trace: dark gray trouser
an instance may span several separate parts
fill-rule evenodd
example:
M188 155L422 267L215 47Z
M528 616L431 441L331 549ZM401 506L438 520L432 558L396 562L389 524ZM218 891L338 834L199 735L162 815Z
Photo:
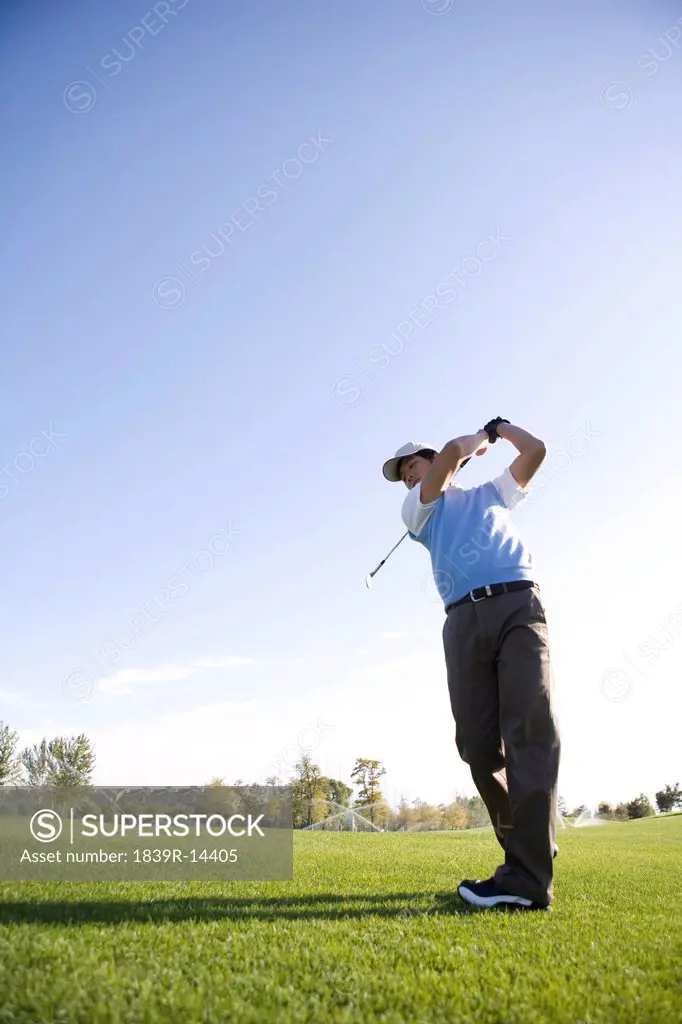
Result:
M553 900L553 854L555 837L560 738L551 692L548 628L539 586L461 604L449 611L442 631L452 712L456 723L456 744L461 757L469 765L474 782L488 810L498 839L505 852L505 864L498 867L493 877L502 889L546 905Z

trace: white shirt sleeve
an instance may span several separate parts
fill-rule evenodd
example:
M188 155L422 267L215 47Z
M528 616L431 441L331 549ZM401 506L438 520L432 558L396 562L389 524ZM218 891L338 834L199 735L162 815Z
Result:
M422 504L420 496L421 486L418 482L409 492L404 501L401 514L403 522L408 530L413 534L418 536L433 512L441 496L426 504Z
M491 481L498 492L504 505L509 509L513 508L522 500L526 497L529 492L528 488L523 488L516 482L508 466L501 475Z

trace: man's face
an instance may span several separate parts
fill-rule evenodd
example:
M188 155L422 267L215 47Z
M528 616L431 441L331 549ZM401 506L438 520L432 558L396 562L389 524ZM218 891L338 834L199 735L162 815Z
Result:
M409 490L422 480L432 465L428 460L419 455L415 455L406 458L401 461L400 468L400 474L401 478Z

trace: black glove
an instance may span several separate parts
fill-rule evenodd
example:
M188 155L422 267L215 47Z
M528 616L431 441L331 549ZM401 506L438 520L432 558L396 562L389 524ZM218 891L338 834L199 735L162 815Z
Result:
M500 436L497 432L497 426L501 423L509 423L510 421L501 417L496 417L490 420L482 429L488 434L489 442L492 445Z

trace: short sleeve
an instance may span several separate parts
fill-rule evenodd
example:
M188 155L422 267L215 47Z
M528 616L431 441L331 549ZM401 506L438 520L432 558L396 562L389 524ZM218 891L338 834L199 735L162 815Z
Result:
M527 488L523 488L516 482L508 466L501 475L491 481L497 490L504 505L509 509L513 508L526 497L529 492Z
M409 492L403 503L401 516L405 526L415 536L419 535L433 512L441 496L426 504L422 504L420 496L421 487L418 482Z

